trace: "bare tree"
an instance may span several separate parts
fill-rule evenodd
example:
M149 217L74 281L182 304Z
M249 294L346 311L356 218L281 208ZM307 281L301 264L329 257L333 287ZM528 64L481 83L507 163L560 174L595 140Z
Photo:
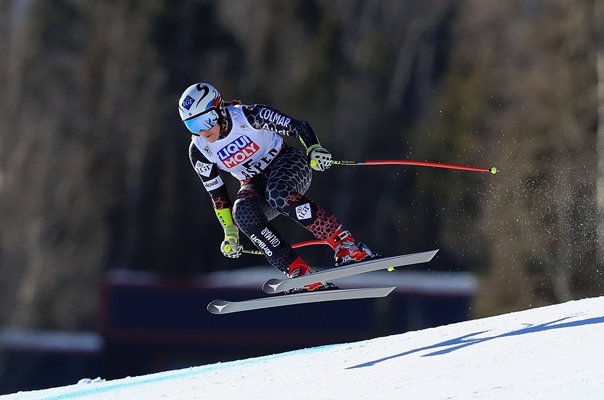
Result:
M597 146L598 162L597 167L598 171L597 178L597 199L598 211L597 218L598 258L599 262L604 262L604 0L594 0L593 7L593 21L594 33L597 80L597 112L598 116L597 141Z

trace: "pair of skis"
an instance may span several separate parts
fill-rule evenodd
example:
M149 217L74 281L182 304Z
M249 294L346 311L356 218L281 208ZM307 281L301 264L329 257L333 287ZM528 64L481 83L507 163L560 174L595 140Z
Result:
M393 291L396 287L379 287L375 288L339 289L269 297L240 301L215 300L209 303L207 308L210 313L217 314L224 314L292 305L329 301L361 299L385 297ZM369 272L415 264L429 262L439 250L430 251L370 260L342 267L329 269L316 273L293 278L279 279L269 279L262 288L265 293L272 294L280 293L291 289L300 288L312 283L329 281Z

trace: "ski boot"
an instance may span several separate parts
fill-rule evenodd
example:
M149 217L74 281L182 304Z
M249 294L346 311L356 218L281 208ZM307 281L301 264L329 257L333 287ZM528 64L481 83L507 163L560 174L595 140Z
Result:
M378 253L374 253L363 243L355 241L351 234L340 226L336 232L326 241L331 246L335 253L334 258L336 267L342 266L379 257Z
M283 293L287 294L292 294L299 293L320 291L337 289L338 287L332 283L326 282L318 282L311 284L307 285L301 288L296 288L288 290ZM302 259L298 257L290 265L287 274L289 278L293 278L309 274L313 274L309 266Z

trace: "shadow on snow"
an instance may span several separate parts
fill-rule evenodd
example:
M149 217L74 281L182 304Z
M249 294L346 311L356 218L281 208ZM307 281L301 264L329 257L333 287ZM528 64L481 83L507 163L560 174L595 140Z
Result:
M437 350L424 355L423 357L443 355L474 345L502 338L522 335L558 329L569 328L604 323L604 317L598 317L566 322L561 322L569 319L571 317L566 317L554 321L538 325L531 325L525 328L491 337L475 338L473 337L489 331L480 331L428 346L411 350L401 353L346 368L349 369L369 367L382 362L423 351Z

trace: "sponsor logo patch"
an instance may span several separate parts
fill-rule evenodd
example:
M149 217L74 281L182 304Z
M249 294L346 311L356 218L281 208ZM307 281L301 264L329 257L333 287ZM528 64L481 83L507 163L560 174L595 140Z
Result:
M203 182L204 186L208 192L222 186L224 185L223 181L219 175L218 177L209 181L205 182Z
M278 247L281 243L279 239L270 229L265 227L262 231L261 233L264 238L274 247Z
M296 207L296 215L298 220L302 220L311 219L312 217L312 213L310 203L305 203L307 204L300 205Z
M183 101L181 105L184 109L189 110L195 101L191 96L187 95L187 96Z
M195 168L196 172L201 175L207 177L209 177L211 172L212 164L202 163L204 162L197 161L194 168Z
M284 127L288 127L291 121L291 119L276 112L267 108L263 108L260 112L260 117L264 119L268 122L272 122L276 124Z
M266 243L259 238L254 234L253 234L249 236L252 242L266 254L266 255L270 256L274 255Z

